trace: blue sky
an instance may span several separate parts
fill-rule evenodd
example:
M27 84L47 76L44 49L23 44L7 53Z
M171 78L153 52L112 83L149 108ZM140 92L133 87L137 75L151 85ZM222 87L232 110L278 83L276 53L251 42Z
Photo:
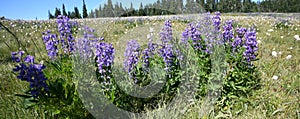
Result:
M48 19L48 9L53 15L55 7L62 8L62 4L64 3L67 11L73 11L75 6L77 6L81 14L82 12L82 4L83 6L82 0L2 0L1 2L0 13L0 17L3 16L10 19L19 19L32 20L37 18L38 19ZM142 1L144 5L158 0L111 0L114 2L112 3L121 2L123 5L123 7L127 6L127 9L130 5L131 1L136 9L139 6ZM87 7L89 13L92 9L98 8L101 3L102 5L108 1L106 0L85 0Z
M2 0L1 2L0 13L0 17L5 16L6 18L13 19L19 19L32 20L37 18L38 19L48 19L48 11L49 9L52 14L54 14L55 7L62 8L62 4L64 3L67 11L73 11L75 6L77 6L81 14L82 12L82 4L83 6L82 0ZM102 5L108 1L106 0L85 0L88 11L89 12L93 9L98 8L101 3ZM140 2L147 3L152 2L157 0L132 0L135 7L139 6ZM118 1L118 2L122 2L123 6L123 7L128 6L129 8L130 4L130 0L112 0L114 4Z

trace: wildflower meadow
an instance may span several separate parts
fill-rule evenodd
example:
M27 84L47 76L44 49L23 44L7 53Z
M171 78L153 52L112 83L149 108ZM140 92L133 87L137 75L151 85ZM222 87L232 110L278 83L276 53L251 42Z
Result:
M23 20L1 20L0 35L0 65L0 100L0 118L101 118L105 119L112 118L143 118L173 119L182 118L187 119L210 118L289 118L293 119L300 118L300 73L300 25L300 18L292 15L280 16L259 14L255 15L235 14L223 14L219 12L187 15L179 15L140 17L112 18L73 19L60 15L56 19L27 21Z

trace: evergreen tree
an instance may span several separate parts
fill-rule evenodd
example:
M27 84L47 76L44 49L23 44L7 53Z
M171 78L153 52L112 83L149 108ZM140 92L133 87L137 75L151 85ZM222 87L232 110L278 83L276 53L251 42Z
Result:
M96 13L96 18L103 17L104 17L103 10L101 5L99 5L99 9L98 10L96 9L97 10Z
M87 18L88 14L87 15L87 10L85 2L85 0L83 0L83 18Z
M72 19L77 17L76 16L76 15L74 11L70 12L69 10L68 13L68 17Z
M141 1L140 6L138 13L139 16L146 16L146 14L145 14L142 2Z
M116 2L115 5L114 9L115 17L119 17L121 14L119 4L120 3Z
M95 12L92 10L91 10L88 16L88 18L95 18Z
M177 0L177 12L175 13L182 13L184 8L183 4L183 0Z
M62 4L62 8L63 12L62 10L64 16L67 16L67 12L66 11L65 6L66 5Z
M108 0L107 7L106 5L105 11L105 15L108 17L114 17L115 16L113 7L112 0Z
M48 15L49 19L51 19L55 18L50 12L48 9Z
M199 13L205 12L204 5L204 0L196 0L195 5L196 12Z
M60 14L61 16L61 12L60 9L56 8L55 9L55 18L57 18Z
M177 9L176 5L176 1L175 0L172 0L168 1L169 3L168 11L172 13L176 13L177 12L176 9Z
M81 16L77 7L74 7L75 17L76 18L81 18Z
M155 8L158 9L162 9L162 5L160 1L161 0L157 0Z
M97 18L101 17L99 13L100 13L98 9L95 9L95 17Z
M119 3L120 15L121 15L125 13L125 9L123 7L121 2Z
M67 15L69 19L70 17L71 19L71 12L69 10Z

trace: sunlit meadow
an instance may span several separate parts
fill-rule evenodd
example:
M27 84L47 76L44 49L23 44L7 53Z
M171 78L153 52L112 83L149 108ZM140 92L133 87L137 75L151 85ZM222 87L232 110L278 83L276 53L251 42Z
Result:
M233 20L232 25L234 29L239 27L252 28L256 29L256 39L259 47L257 55L258 60L253 62L258 71L260 80L260 88L252 91L250 97L233 100L232 105L226 105L221 109L222 111L207 115L203 117L199 117L200 109L196 103L191 105L183 117L188 119L193 118L292 118L300 118L300 37L300 17L292 14L221 14L222 26L228 20ZM11 34L4 27L0 26L0 111L0 118L50 118L57 118L48 114L46 109L42 107L38 109L26 109L25 101L15 94L21 94L28 89L28 83L16 78L17 73L11 71L15 66L11 58L11 53L20 50L26 50L30 55L34 56L37 63L45 62L48 57L42 37L45 31L50 30L57 32L57 27L56 20L32 21L15 20L11 21L2 19L1 23L10 30ZM105 41L111 43L114 48L114 54L115 64L123 65L125 59L124 54L127 42L133 39L142 46L147 45L149 37L152 37L154 43L158 43L160 38L160 33L165 24L166 19L172 22L173 37L180 39L182 38L182 33L185 29L190 21L197 21L198 15L194 15L179 16L175 16L134 17L128 18L104 18L72 20L85 25L95 30L95 37L104 37ZM167 118L161 106L153 112L146 112L146 118ZM76 34L75 39L82 37Z

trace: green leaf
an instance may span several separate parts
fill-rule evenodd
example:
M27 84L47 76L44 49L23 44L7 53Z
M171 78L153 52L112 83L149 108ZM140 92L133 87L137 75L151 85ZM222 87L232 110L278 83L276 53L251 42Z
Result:
M15 94L15 96L18 96L24 98L32 98L32 96L31 95L19 94Z

